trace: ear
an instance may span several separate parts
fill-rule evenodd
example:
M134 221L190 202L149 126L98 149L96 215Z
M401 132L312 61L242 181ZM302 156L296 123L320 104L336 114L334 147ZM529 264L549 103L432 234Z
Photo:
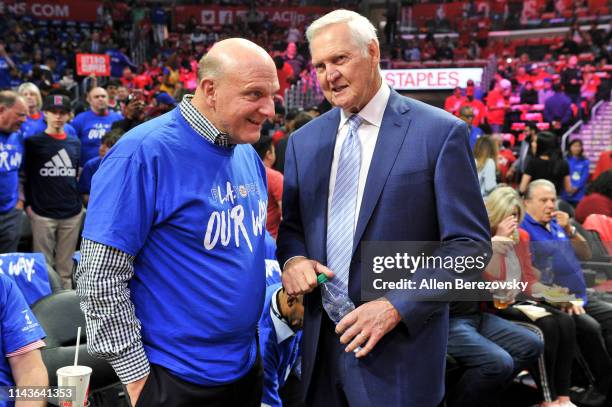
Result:
M368 45L368 54L372 59L376 67L379 65L380 61L380 49L379 47L374 40L371 40L369 44Z
M215 80L209 78L205 78L200 82L199 86L201 90L204 97L205 102L211 107L215 107L216 103L216 85Z

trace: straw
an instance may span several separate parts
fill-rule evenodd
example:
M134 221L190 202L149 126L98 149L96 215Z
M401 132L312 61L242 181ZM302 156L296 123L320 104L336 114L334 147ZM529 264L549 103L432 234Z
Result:
M78 364L78 354L80 343L81 330L81 326L78 327L77 335L77 339L75 353L74 362L74 366L77 366Z

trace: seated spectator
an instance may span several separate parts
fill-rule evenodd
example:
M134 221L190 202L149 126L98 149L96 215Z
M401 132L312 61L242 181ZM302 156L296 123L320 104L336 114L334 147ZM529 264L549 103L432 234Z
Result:
M591 256L591 251L585 239L569 221L569 215L561 211L555 211L556 193L555 186L549 181L541 179L529 183L524 203L527 214L520 226L529 233L531 243L532 263L542 274L541 281L568 288L569 292L582 301L582 306L576 301L560 307L573 316L576 325L577 341L590 370L595 378L597 389L603 395L609 394L612 383L612 360L609 353L612 348L612 304L599 298L599 294L587 292L584 278L579 258L587 261Z
M536 150L534 156L527 165L521 179L519 190L521 193L525 193L530 182L537 179L545 179L550 181L560 190L571 191L571 186L569 174L569 164L561 157L561 153L557 145L556 138L552 133L546 132L542 132L537 135L536 142Z
M520 93L520 104L526 104L533 105L538 103L538 93L534 88L532 80L527 80L524 85Z
M99 151L99 156L91 159L83 167L78 182L78 189L82 197L84 205L87 206L90 194L92 177L99 167L102 160L106 154L114 145L124 133L124 132L121 128L111 129L111 130L103 136Z
M40 348L45 346L43 339L46 335L33 314L16 284L10 277L0 274L0 348L4 354L0 358L0 386L16 386L24 388L38 386L48 386L48 373L41 356ZM33 407L43 407L47 405L46 401L33 401L26 404ZM12 402L7 403L3 396L0 405L5 406L13 406ZM0 395L6 396L6 390L2 389Z
M57 270L62 279L62 284L65 289L72 289L72 256L77 246L83 211L81 199L77 186L77 173L80 162L80 141L65 134L64 127L70 116L71 106L69 97L62 95L49 95L45 100L43 107L47 123L46 130L25 140L25 174L26 178L25 189L27 211L32 227L34 251L43 253L47 262Z
M562 190L561 193L561 198L575 206L584 196L586 190L586 186L589 178L590 161L583 155L583 142L579 139L575 139L570 142L568 150L568 154L566 159L569 165L570 185L571 183L570 191Z
M473 150L476 142L478 138L484 135L484 132L480 128L473 125L474 116L474 112L472 107L468 105L465 105L460 108L459 113L459 118L465 122L468 126L470 148Z
M274 254L276 245L269 234L266 238L266 246L272 246L271 258L266 257L266 294L261 317L259 321L259 340L264 370L264 387L262 401L262 406L281 407L285 404L280 391L286 384L292 388L283 388L293 393L300 392L299 383L294 370L300 365L300 348L304 310L303 305L303 296L295 297L289 297L285 292L280 281L280 267L277 262ZM268 262L274 262L277 272L268 274ZM301 394L291 394L299 399Z
M570 401L569 392L571 380L571 371L576 343L575 326L571 316L550 305L537 305L529 304L529 308L512 306L498 311L498 315L508 319L533 324L541 330L544 336L544 354L545 368L541 371L546 377L537 376L544 400L539 407L577 407ZM493 256L486 270L487 278L495 280L521 280L528 283L526 294L540 294L546 287L540 282L532 267L528 232L518 228L524 217L523 205L517 192L510 187L499 187L491 193L486 202L486 206L490 221L493 246ZM508 293L509 301L514 301L515 293ZM540 314L534 321L535 311ZM532 310L535 306L540 310Z
M121 102L118 98L118 90L121 85L120 81L116 79L111 79L106 86L106 90L108 95L108 109L116 112L121 113L124 107Z
M612 168L597 177L586 190L586 195L579 203L576 208L576 220L582 224L590 214L600 214L612 217Z
M497 186L496 166L498 153L496 144L490 136L484 136L477 140L474 147L474 153L482 197L486 198L491 191Z
M449 332L447 352L464 368L464 372L459 380L447 394L446 400L448 407L479 407L489 406L512 381L516 374L534 364L542 351L543 345L539 338L531 331L490 313L480 311L478 302L451 302L450 307Z
M275 154L275 148L272 141L272 137L264 136L258 142L254 144L254 147L265 166L268 189L268 202L266 228L272 237L276 240L278 233L278 228L280 224L282 211L283 174L273 169L272 167L276 159Z

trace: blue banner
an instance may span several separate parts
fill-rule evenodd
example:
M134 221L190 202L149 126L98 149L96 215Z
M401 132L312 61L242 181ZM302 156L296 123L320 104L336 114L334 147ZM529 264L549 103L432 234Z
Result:
M47 267L44 255L41 253L10 253L8 254L0 254L0 273L10 277L14 280L24 296L28 304L31 305L39 299L52 293L48 278Z

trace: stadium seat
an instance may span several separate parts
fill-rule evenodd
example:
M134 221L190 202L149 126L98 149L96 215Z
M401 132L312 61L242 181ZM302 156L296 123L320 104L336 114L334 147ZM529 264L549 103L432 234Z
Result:
M79 300L74 290L66 290L46 297L33 304L32 309L39 322L47 334L45 339L46 345L42 350L42 356L49 375L49 386L57 386L56 372L60 367L73 365L76 345L77 327L82 327L79 351L79 364L91 367L93 371L90 381L90 396L94 393L107 391L114 388L119 384L119 380L110 365L105 361L94 358L87 353L86 346L87 341L85 329L85 319L80 307Z

